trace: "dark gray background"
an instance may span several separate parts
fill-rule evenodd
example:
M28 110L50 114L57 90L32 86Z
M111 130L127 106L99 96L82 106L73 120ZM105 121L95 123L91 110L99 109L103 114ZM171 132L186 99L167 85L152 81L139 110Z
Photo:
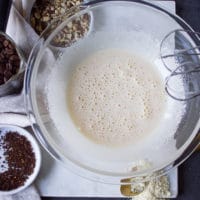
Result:
M200 200L200 151L195 153L188 159L188 160L179 167L179 194L178 198L175 199L180 200ZM193 27L194 30L200 32L200 0L176 0L176 13L180 16ZM49 198L41 198L44 200L66 200L70 199L79 200L98 200L109 199L107 198L74 198L70 197L64 198L53 198L47 197ZM118 200L115 198L113 198L113 200ZM117 199L120 200L120 198Z

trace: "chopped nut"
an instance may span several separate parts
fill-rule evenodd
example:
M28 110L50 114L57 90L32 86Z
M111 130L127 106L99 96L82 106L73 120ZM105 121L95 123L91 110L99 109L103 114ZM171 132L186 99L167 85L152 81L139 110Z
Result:
M35 14L34 12L34 16L36 19L40 19L41 17L39 13L37 11Z
M46 22L50 20L51 19L47 16L45 16L41 19L45 22Z

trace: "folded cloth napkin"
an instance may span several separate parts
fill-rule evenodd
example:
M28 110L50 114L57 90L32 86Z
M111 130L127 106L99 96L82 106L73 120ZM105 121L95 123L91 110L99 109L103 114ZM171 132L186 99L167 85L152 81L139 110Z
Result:
M40 200L40 197L37 191L34 186L30 186L30 187L26 189L19 193L15 194L11 196L12 195L8 195L0 196L0 200Z
M0 113L25 113L24 98L23 94L18 94L20 95L13 95L2 97L0 99Z
M36 42L39 38L39 37L31 26L28 22L29 20L29 16L27 15L30 15L31 9L30 5L32 6L34 2L33 0L25 1L27 0L15 0L14 2L13 0L13 5L11 8L11 10L7 26L6 32L15 42L22 52L25 58L25 62L27 60L32 48Z
M28 23L29 17L34 0L28 0L30 1L22 0L14 0L11 10L9 18L6 32L15 42L20 49L21 49L25 59L25 63L28 58L30 52L35 43L39 37ZM30 125L30 123L26 115L24 115L25 111L24 104L23 94L19 95L13 96L8 96L0 98L0 124L8 124L17 125L22 127L26 127ZM0 200L40 200L40 196L37 191L33 185L19 193L14 195L2 196L0 194Z

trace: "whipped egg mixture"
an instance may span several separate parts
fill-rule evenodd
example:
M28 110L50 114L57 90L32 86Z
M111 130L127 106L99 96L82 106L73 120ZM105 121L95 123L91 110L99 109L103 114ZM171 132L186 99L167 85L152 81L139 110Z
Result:
M105 49L92 54L77 65L69 81L66 93L66 101L70 115L80 132L94 142L101 144L114 146L119 145L125 145L129 143L136 143L140 140L153 132L158 125L160 120L164 114L166 103L166 98L164 90L164 84L159 73L151 64L132 54L127 51L118 49Z

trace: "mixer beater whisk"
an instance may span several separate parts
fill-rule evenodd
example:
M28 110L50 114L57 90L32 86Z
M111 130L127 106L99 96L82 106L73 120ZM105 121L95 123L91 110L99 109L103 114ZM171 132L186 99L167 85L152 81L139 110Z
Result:
M165 67L169 72L169 74L166 78L165 87L167 94L176 100L184 101L189 100L200 95L200 37L200 33L192 31L182 30L183 29L178 29L171 32L165 36L161 43L160 48L160 57Z

